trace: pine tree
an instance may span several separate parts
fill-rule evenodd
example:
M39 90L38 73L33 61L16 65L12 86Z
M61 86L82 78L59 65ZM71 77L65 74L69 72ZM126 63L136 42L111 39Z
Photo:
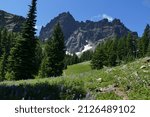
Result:
M138 56L139 58L144 56L143 49L143 45L141 37L138 42Z
M41 41L37 41L37 43L35 53L35 68L37 72L35 73L38 74L42 60L43 56L42 50L40 42Z
M0 28L0 58L2 55L2 42L1 44L2 40L2 33L1 35L2 31Z
M117 52L118 54L117 49L117 45L118 39L114 39L112 43L109 48L108 57L108 62L109 66L116 66L117 62L116 64L117 56Z
M7 62L8 54L7 56L6 52L4 52L1 58L0 63L0 81L1 81L5 80L5 76L7 68Z
M7 40L8 42L8 33L6 29L3 29L1 32L1 56L2 56L6 48L7 43L8 44Z
M124 37L118 40L119 41L118 44L118 55L117 55L119 58L119 60L124 61L127 59L127 54L128 52L127 45L126 41L127 43L127 37Z
M72 64L75 64L79 63L79 60L78 56L74 53L71 59Z
M88 51L82 53L81 57L80 58L80 62L88 61L92 59L93 53L93 51L92 50L88 50Z
M73 55L65 55L64 64L65 62L65 67L66 69L68 65L71 65L79 63L80 61L79 57L74 53Z
M107 57L105 53L103 48L103 44L100 44L96 49L93 55L92 62L91 60L91 65L92 69L102 69L105 64L106 66L107 62Z
M147 52L147 56L150 56L150 42L148 48Z
M145 29L142 37L140 41L139 42L139 53L140 51L139 55L140 53L140 57L144 57L146 55L150 41L150 27L148 24Z
M15 41L13 40L14 36L13 33L9 32L5 29L4 28L1 32L0 31L1 35L0 39L1 37L0 41L1 40L0 46L1 44L0 48L1 46L0 50L1 48L0 63L0 78L1 82L3 80L5 80L5 75L7 70L8 58L9 54L10 56L10 50L12 47L12 41Z
M127 39L126 43L127 51L127 61L129 61L133 60L136 56L137 49L136 46L136 41L132 35L133 34L129 33Z
M42 77L54 77L62 75L64 67L65 50L64 40L64 36L60 26L58 23L55 27L51 38L47 41L44 52L44 58L42 62L40 74L38 74Z
M36 44L36 39L35 37L36 31L35 27L36 23L36 4L37 0L32 0L32 5L28 7L30 7L29 13L28 13L26 21L23 27L22 36L17 37L17 40L15 45L12 49L10 54L9 61L7 76L11 76L13 80L28 79L32 79L37 72L37 68L35 68L36 60L35 56Z

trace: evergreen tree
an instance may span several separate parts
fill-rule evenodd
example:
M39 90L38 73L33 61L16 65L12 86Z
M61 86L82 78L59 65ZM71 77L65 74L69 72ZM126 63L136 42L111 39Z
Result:
M78 56L74 53L71 59L72 64L75 64L79 63L79 60Z
M145 29L142 37L140 41L139 42L139 53L140 55L138 56L143 57L146 55L150 41L150 27L148 24Z
M148 48L147 52L147 56L150 56L150 42Z
M10 54L9 61L7 76L11 76L13 80L28 79L32 79L37 72L37 68L35 68L36 60L35 55L36 45L36 43L37 45L35 36L36 32L35 26L36 24L36 4L37 0L32 0L32 5L28 7L30 7L29 13L28 13L26 21L23 27L22 36L20 36L18 37L15 45L12 49Z
M51 38L47 41L44 52L44 58L42 62L40 74L41 77L54 77L62 75L64 67L65 50L64 40L64 36L60 26L58 23L55 27Z
M6 29L2 29L4 30L1 30L0 35L1 33L0 38L1 38L0 41L1 39L0 44L0 48L1 52L0 59L0 78L2 80L0 81L5 80L5 75L7 70L8 58L9 54L10 56L10 49L12 48L14 39L14 34L10 32L9 33Z
M127 61L132 61L136 56L137 49L136 46L136 41L132 35L131 36L131 32L130 34L129 32L126 43L127 51Z
M35 53L35 68L37 72L37 74L38 74L42 60L43 56L41 45L40 41L37 41L37 43Z
M6 52L4 52L1 58L0 63L0 81L1 81L5 80L5 76L7 68L7 62L8 54L7 56Z
M65 55L64 64L65 62L65 69L66 69L68 65L72 65L72 60L71 62L72 56L73 55L67 55L69 54Z
M80 58L80 62L89 61L91 60L93 55L93 51L89 50L87 51L82 53L81 57Z
M92 69L102 69L105 64L106 66L107 57L104 51L103 46L101 43L96 49L93 55L92 62L91 60L91 65Z
M1 35L2 30L0 28L0 58L2 55L2 42L1 44L2 38L2 33Z
M139 58L144 56L143 49L143 45L141 37L138 42L138 56Z
M118 39L114 39L111 45L110 46L108 56L108 62L109 66L116 66L117 62L116 63L117 57L117 52L118 54L117 50L118 52L117 47L117 45Z
M108 60L109 58L109 65L112 66L116 66L117 62L116 63L117 58L117 55L112 51L111 55L110 53Z
M118 51L117 55L119 60L122 61L126 59L127 53L128 52L126 44L126 37L124 37L118 40Z
M65 61L64 59L65 67L66 69L68 65L71 65L76 64L80 62L80 60L76 54L75 53L72 55L65 55Z
M8 41L8 33L6 29L3 29L1 32L1 56L2 56L6 48L6 46L9 42Z

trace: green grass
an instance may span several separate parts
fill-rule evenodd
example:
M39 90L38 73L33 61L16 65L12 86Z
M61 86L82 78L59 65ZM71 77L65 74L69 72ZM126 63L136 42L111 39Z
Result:
M65 75L69 76L67 75L78 74L83 73L91 71L90 62L82 62L84 63L80 63L75 65L68 66L67 70L64 70L64 75Z
M3 99L16 99L14 96L16 95L16 89L22 91L17 91L22 93L18 99L22 99L22 97L25 97L25 99L30 99L32 96L32 99L46 99L41 96L43 96L47 95L47 99L98 99L103 100L103 99L107 100L111 99L115 100L122 99L134 99L132 100L139 99L150 99L150 63L144 63L144 59L140 59L133 62L115 67L112 68L106 67L100 70L92 70L90 66L90 62L86 62L70 66L68 66L68 69L64 70L63 76L55 78L51 78L37 79L32 80L12 81L5 81L0 83L0 98ZM139 69L143 65L147 66L143 69ZM37 90L39 90L40 94L37 94ZM101 77L101 80L97 80L100 79Z

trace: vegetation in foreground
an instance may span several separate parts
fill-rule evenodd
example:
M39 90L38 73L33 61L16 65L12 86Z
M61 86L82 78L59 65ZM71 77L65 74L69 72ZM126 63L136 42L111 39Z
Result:
M150 78L149 80L150 72L150 63L146 62L145 61L146 58L142 59L140 59L130 63L115 67L104 67L103 69L99 70L92 70L90 66L90 62L86 62L74 65L68 67L68 69L63 71L63 76L54 78L50 78L40 79L39 78L32 80L10 81L1 82L0 85L0 99L72 99L87 99L85 100L95 99L99 100L100 99L104 99L108 100L111 99L115 100L122 99L133 99L131 100L138 99L150 99Z
M46 43L44 48L42 48L35 35L36 33L35 24L36 26L36 4L37 0L33 0L29 10L25 24L22 28L22 32L17 34L8 31L4 29L0 29L0 81L4 81L0 83L0 99L150 99L149 89L150 85L149 79L150 73L149 69L150 65L147 61L147 63L142 62L142 59L136 60L138 58L142 58L150 55L150 27L148 24L146 27L142 37L141 38L135 37L131 34L129 34L123 38L116 37L116 39L111 39L103 42L98 45L94 53L89 51L81 55L80 59L74 54L69 56L65 55L64 37L61 28L59 24L55 27L52 35ZM75 64L84 61L88 61L86 60L91 60L91 64L88 62L77 64ZM67 66L73 64L77 65L68 66L68 69L64 70ZM5 81L7 80L17 80L15 81ZM33 80L26 80L28 79L35 79Z

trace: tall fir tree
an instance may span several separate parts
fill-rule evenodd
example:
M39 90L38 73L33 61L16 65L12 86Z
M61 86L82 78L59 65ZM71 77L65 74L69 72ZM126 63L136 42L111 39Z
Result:
M124 37L118 40L118 55L117 55L119 60L122 61L120 60L125 60L125 57L127 54L126 42L125 44L126 40L126 37Z
M150 56L150 42L148 48L147 52L147 56Z
M2 38L2 33L1 35L2 31L0 28L0 58L2 55L2 42L1 44Z
M14 39L14 34L12 32L8 32L6 29L2 29L4 30L1 30L0 34L1 33L0 39L1 37L0 42L0 49L1 53L0 58L0 77L1 81L4 80L5 80L5 75L7 70L8 58L9 54L10 56L10 49L12 48Z
M54 77L62 75L64 67L65 50L64 40L64 36L60 26L59 23L55 26L55 27L51 38L47 41L44 52L44 58L42 62L41 69L39 75L42 77Z
M35 62L36 74L38 74L40 67L42 61L43 55L41 44L39 40L37 42L35 56Z
M5 76L7 69L7 62L8 58L7 60L8 56L6 52L5 50L1 58L0 63L0 81L1 81L5 80Z
M108 59L107 61L107 56L105 52L103 47L103 43L99 45L98 46L95 51L92 58L91 63L92 70L93 69L102 69L105 64L106 66Z
M76 64L80 62L81 62L78 56L74 53L75 54L67 55L69 54L65 55L64 64L65 62L65 67L66 69L68 65L71 65Z
M110 46L109 45L108 58L108 65L111 66L116 66L117 62L116 63L117 57L118 50L117 52L118 46L118 39L117 38L113 40L112 41L112 42Z
M136 39L131 35L133 34L129 33L126 41L127 55L127 61L131 61L135 59L133 58L136 58L137 53L136 55L137 51L137 45L136 47L137 43L136 45Z
M80 62L89 61L91 60L93 55L93 51L92 50L88 50L88 51L83 52L80 58Z
M139 55L140 57L144 57L147 53L148 48L150 41L150 27L148 24L145 29L142 37L139 41Z
M26 21L23 27L22 36L20 36L18 37L15 45L14 48L12 48L9 59L8 69L7 76L12 77L13 80L28 79L32 79L37 72L37 68L35 68L36 60L35 55L36 45L37 41L35 36L36 32L35 26L36 24L36 8L37 0L32 0L32 4L30 7L29 12L27 16Z

